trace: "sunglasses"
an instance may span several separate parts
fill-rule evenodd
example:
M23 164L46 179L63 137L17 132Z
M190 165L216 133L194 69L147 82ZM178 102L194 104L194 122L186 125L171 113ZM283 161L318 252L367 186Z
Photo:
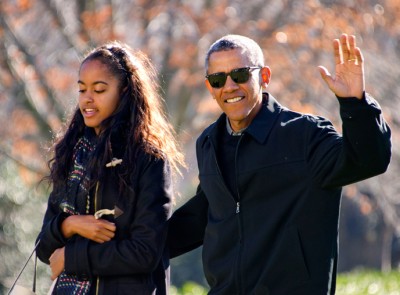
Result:
M207 75L205 76L208 80L210 84L213 88L220 88L224 86L226 82L228 76L230 76L233 81L238 84L246 83L249 80L250 76L250 70L259 69L261 69L261 67L243 67L245 68L240 68L234 69L228 73L220 72L212 74Z

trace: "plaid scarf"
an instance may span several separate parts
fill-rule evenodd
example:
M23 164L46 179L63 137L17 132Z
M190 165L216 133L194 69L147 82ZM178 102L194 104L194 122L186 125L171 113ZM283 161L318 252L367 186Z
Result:
M84 136L80 138L74 148L73 157L73 164L70 171L67 183L67 193L65 198L60 205L61 210L72 215L89 214L91 206L90 204L89 185L89 173L87 173L86 168L90 157L95 148L95 136L86 132ZM53 295L84 295L89 294L91 284L91 280L83 280L74 275L69 275L64 272L59 276L57 284L53 292Z

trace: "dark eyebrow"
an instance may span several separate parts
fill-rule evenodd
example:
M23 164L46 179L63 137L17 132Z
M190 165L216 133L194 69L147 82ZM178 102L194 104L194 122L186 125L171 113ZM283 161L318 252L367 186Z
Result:
M96 81L92 84L94 85L101 84L107 85L109 84L103 81ZM76 82L79 84L85 85L85 83L83 81L79 80Z

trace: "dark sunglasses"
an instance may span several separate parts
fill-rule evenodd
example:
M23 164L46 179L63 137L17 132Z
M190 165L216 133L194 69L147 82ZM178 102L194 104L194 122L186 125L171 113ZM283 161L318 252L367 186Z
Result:
M220 88L224 86L226 82L228 76L230 76L232 80L236 83L240 84L245 83L249 80L250 76L250 70L259 69L261 69L261 67L243 67L245 68L240 68L234 69L228 73L220 72L212 74L210 74L205 76L208 80L210 84L213 88Z

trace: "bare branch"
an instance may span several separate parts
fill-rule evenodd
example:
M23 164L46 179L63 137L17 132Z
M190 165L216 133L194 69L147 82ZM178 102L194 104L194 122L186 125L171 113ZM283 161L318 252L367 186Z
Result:
M0 24L5 30L6 34L17 47L24 55L26 62L35 69L40 84L43 88L46 93L47 97L50 101L52 106L56 112L58 116L61 120L64 114L64 110L60 107L56 100L56 96L51 88L48 84L44 75L40 69L36 64L35 57L30 54L23 43L16 35L13 30L9 25L4 16L0 20ZM13 76L17 75L16 71L10 71L13 72ZM6 48L4 48L5 55L7 51ZM18 78L19 82L21 83L22 79ZM34 108L32 103L30 107ZM24 90L27 87L23 86ZM11 64L8 65L12 68ZM30 97L27 94L26 97ZM37 110L34 111L37 112Z

